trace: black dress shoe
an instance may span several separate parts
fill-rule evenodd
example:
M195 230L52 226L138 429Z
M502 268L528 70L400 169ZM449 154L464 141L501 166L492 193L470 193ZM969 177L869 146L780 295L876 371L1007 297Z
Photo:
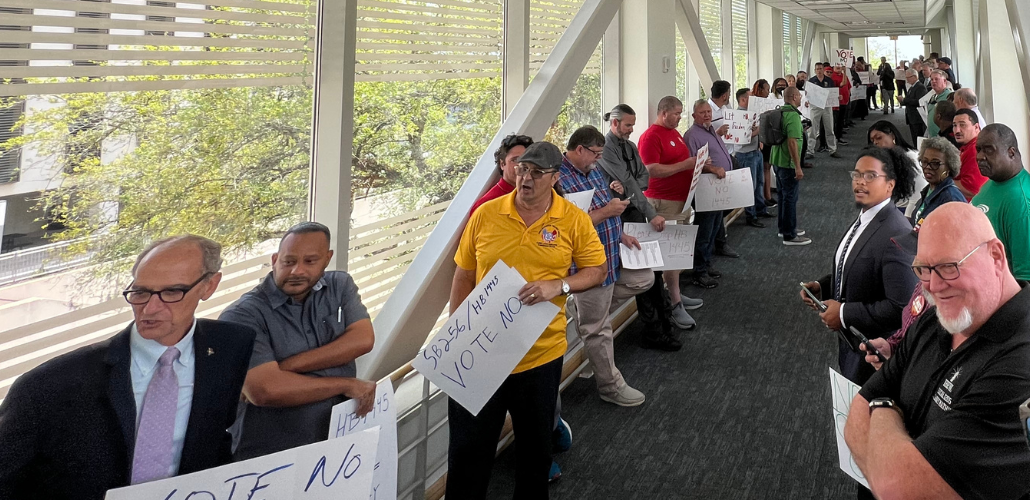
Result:
M660 350L670 352L679 351L682 347L682 343L678 340L669 332L662 332L661 334L655 335L646 335L641 338L640 343L642 348Z
M720 247L717 247L715 251L715 255L731 258L739 258L740 254L736 252L728 245L724 245Z
M746 224L749 226L757 228L763 228L766 226L761 222L756 219L758 218L754 219L750 219L746 220Z
M713 278L718 279L722 277L722 273L717 270L711 267L709 267L706 271L707 275Z
M773 214L766 212L762 212L757 215L758 218L776 218L777 216Z

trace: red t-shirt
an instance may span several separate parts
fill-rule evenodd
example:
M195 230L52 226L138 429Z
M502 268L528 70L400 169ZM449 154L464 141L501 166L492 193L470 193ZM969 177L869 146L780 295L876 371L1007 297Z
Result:
M845 74L833 72L831 78L839 89L840 98L839 105L848 105L850 101L850 89L851 87L850 80L845 78ZM845 71L849 71L846 68ZM837 107L833 108L837 110Z
M676 129L670 129L658 124L652 124L641 136L638 142L638 148L642 161L645 165L654 164L663 164L668 165L678 163L690 158L690 152L681 135ZM688 169L663 178L649 177L648 189L644 191L646 197L654 199L685 201L688 197L690 185L693 175L693 169Z
M961 182L963 186L975 195L980 191L981 187L988 179L982 175L979 169L976 158L976 146L977 138L974 137L971 141L959 148L960 152L961 166L959 174L953 179L957 182ZM967 196L967 202L971 200L972 196Z
M495 186L494 186L478 200L474 204L469 213L469 215L473 214L480 206L488 201L495 199L510 193L515 190L515 187L505 181L503 177L502 177Z

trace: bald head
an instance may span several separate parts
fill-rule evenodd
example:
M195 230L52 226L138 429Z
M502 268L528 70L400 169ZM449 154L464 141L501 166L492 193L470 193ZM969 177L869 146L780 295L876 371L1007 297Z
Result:
M934 241L940 241L952 246L962 248L970 248L982 242L996 238L996 234L989 220L982 211L967 203L951 202L942 205L929 214L920 229L919 250Z
M795 87L788 87L784 92L784 98L785 102L790 103L794 103L794 101L800 99L800 91Z

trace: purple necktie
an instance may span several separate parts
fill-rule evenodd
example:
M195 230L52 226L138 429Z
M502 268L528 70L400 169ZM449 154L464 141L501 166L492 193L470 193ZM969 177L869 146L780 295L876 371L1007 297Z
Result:
M173 437L178 399L178 381L172 365L179 358L180 352L176 347L169 347L159 359L156 370L144 396L133 457L132 484L147 482L170 477L173 457Z

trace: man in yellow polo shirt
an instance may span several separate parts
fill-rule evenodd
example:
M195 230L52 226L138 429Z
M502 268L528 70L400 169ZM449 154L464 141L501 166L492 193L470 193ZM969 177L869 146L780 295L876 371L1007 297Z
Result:
M450 295L452 313L496 262L502 260L521 274L528 283L519 291L519 299L529 306L549 300L562 309L505 381L475 417L454 401L449 401L449 462L447 484L448 498L485 499L498 439L507 412L511 414L514 433L518 438L516 480L514 496L518 498L546 498L555 407L566 344L565 300L568 294L589 289L600 284L606 275L604 250L589 216L553 191L562 157L558 147L546 142L537 142L525 150L516 171L516 191L486 203L476 210L463 232L455 258L457 266ZM574 262L579 271L569 277L569 269Z

